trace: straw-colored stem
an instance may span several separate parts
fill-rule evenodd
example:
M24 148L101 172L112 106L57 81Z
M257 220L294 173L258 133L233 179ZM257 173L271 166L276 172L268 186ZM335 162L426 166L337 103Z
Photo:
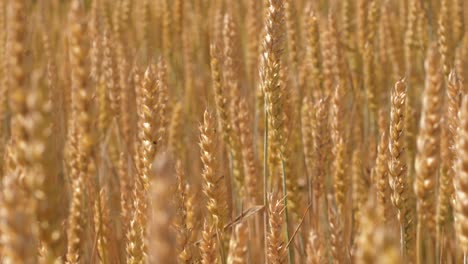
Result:
M403 260L405 259L406 255L405 234L404 229L404 225L402 224L400 224L400 253Z
M284 208L286 227L286 241L290 242L289 222L288 205L287 200L288 202L287 193L287 186L285 168L284 159L282 156L281 159L282 176L283 188L284 204ZM288 263L291 264L293 263L294 256L293 255L293 250L291 246L290 245L287 249L288 257Z
M417 224L417 228L416 245L416 263L418 264L422 264L423 258L423 246L422 235L423 237L422 230L422 226L421 219L419 219Z
M265 263L268 264L268 252L267 248L268 238L268 209L267 211L268 205L268 193L267 195L268 189L268 158L267 160L268 154L268 115L267 108L265 105L264 115L264 166L263 170L264 200L264 235ZM265 104L266 104L266 98L265 100Z

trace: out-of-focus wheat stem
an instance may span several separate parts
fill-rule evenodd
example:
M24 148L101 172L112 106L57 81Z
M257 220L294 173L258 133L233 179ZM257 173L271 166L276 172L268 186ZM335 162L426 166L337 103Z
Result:
M102 70L103 72L103 76L105 80L106 90L109 94L110 108L112 112L112 116L114 116L118 119L120 115L120 86L118 73L116 65L117 65L115 53L115 43L114 45L115 38L110 32L109 30L104 32L103 45L103 66Z
M77 263L82 255L83 246L84 242L81 237L84 231L84 213L83 200L85 196L84 189L89 178L88 171L89 161L89 157L92 151L93 141L91 133L90 98L90 94L88 85L86 65L87 49L85 42L86 38L86 24L82 22L83 14L83 8L81 2L77 0L72 2L70 13L70 20L71 24L70 31L70 42L71 52L70 56L72 88L72 115L76 123L77 149L77 161L76 165L77 173L76 178L72 180L72 200L71 211L69 221L67 259L68 263Z
M458 126L458 113L460 106L462 84L454 70L449 77L447 85L446 94L447 101L444 116L444 121L442 129L441 144L441 173L439 177L439 188L437 204L437 215L436 219L437 223L437 241L441 242L445 227L450 219L450 213L452 205L451 201L453 197L453 179L455 171L455 163L457 155L456 146L456 133Z
M0 29L3 29L0 33L0 58L3 67L0 71L0 143L0 156L3 157L8 133L6 125L7 117L8 103L7 98L8 92L8 88L7 67L8 63L5 49L6 39L6 23L7 17L6 6L5 1L0 1ZM3 173L4 162L2 158L0 161L0 172Z
M454 17L452 21L454 42L457 44L462 45L462 42L465 35L466 35L465 30L464 12L466 5L467 5L465 1L461 0L453 0L452 3L452 13Z
M343 39L346 44L347 45L351 47L352 45L353 47L353 40L351 37L352 30L354 29L351 22L351 18L353 14L353 7L350 0L345 0L342 2L341 9L341 20L343 32Z
M335 200L340 218L344 219L345 201L348 187L346 174L345 171L345 147L346 145L344 135L344 125L343 125L345 105L345 88L338 85L334 90L330 112L331 118L330 124L331 128L331 138L333 143L333 147L332 151L334 156L333 165L333 181Z
M314 143L314 171L315 173L313 183L313 189L316 207L315 215L319 215L320 203L321 197L323 197L325 184L324 180L326 176L327 172L327 165L329 153L329 139L330 139L328 131L329 127L328 112L328 107L329 103L327 98L320 99L315 107L315 119L316 121L313 127ZM316 223L318 225L318 218Z
M454 210L456 235L458 240L458 247L463 253L465 261L468 250L468 234L465 227L468 218L467 214L466 203L468 192L467 188L468 184L468 96L465 95L463 99L461 108L459 114L459 124L457 138L457 148L458 156L455 168L454 187L455 185L455 205Z
M260 30L261 26L260 21L260 15L259 13L261 2L256 0L249 0L248 3L249 7L247 10L246 21L249 39L248 44L247 63L247 71L252 85L254 85L256 82L258 74L257 71L259 55L260 45Z
M310 67L311 75L310 81L312 82L312 88L311 95L314 96L317 92L322 91L322 75L320 55L320 35L318 19L316 14L311 9L309 15L307 22L308 32L308 37L307 56L309 63L308 67Z
M101 189L98 199L95 202L94 208L95 212L94 217L95 226L95 230L97 235L97 250L101 260L103 264L109 263L110 256L109 243L113 243L110 240L109 232L110 218L109 220L110 214L108 204L108 200L107 193L106 189Z
M426 62L426 70L427 74L423 99L422 114L420 122L420 129L417 144L418 152L415 162L416 178L414 184L415 193L417 197L418 219L418 231L421 232L427 231L432 239L435 235L435 203L436 181L439 164L440 128L441 118L441 109L443 101L441 76L438 72L435 47L431 47ZM422 259L422 245L421 245L423 237L419 233L417 242L418 248L418 262L421 263Z
M384 264L397 263L403 263L399 256L397 244L391 232L380 222L376 211L373 209L375 205L373 200L369 200L366 206L365 214L359 220L363 229L357 239L357 251L355 255L355 262L359 264L386 263Z
M171 5L172 1L167 0L163 0L161 1L162 13L162 44L163 52L166 58L171 61L173 56L171 52L173 47L173 27L171 27L174 18L172 15Z
M289 0L285 0L285 22L286 26L288 50L289 60L289 64L291 68L293 76L293 82L295 83L297 82L298 60L298 46L297 42L298 40L297 31L296 26L297 28L296 18L295 1Z
M285 158L281 158L282 177L283 189L283 193L285 194L284 205L284 210L286 226L286 238L289 243L290 237L289 224L289 219L288 200L287 192L288 186L287 188L286 169ZM288 263L292 263L293 261L293 249L289 247L287 248L288 256ZM290 194L293 195L295 194Z
M443 70L445 76L448 77L451 67L453 54L451 49L452 45L449 33L449 11L448 0L441 0L441 8L439 16L438 25L438 40L439 52L441 56L441 62Z
M242 170L243 165L242 162L240 146L238 116L240 95L241 91L241 84L243 67L240 58L242 55L240 48L240 43L238 33L238 27L232 16L229 13L224 16L223 38L224 56L224 78L227 88L222 96L226 96L228 99L228 108L231 119L231 130L229 135L229 141L228 145L229 149L230 157L232 164L232 173L233 181L235 184L235 192L237 197L243 197L244 191L244 174Z
M335 157L333 161L333 187L337 208L338 217L341 219L345 219L344 213L345 213L346 200L346 196L348 187L346 180L345 163L345 159L344 155L346 154L344 147L345 145L344 140L340 135L336 141Z
M314 150L313 141L314 137L313 132L313 128L315 121L315 115L312 103L308 97L305 97L302 104L301 115L302 120L301 121L302 139L304 155L305 162L307 175L307 180L308 202L309 204L316 205L312 201L312 179L314 159ZM310 219L312 219L314 209L309 211Z
M390 214L390 210L391 202L387 200L390 196L389 177L388 160L389 156L388 151L388 139L387 124L386 124L383 110L379 114L379 130L381 131L380 140L378 147L373 178L376 183L377 193L377 207L381 210L383 223L385 223L389 220Z
M268 239L268 216L266 208L268 208L268 179L269 175L268 166L268 158L267 160L268 154L268 114L266 104L266 100L265 98L264 115L264 135L263 158L264 159L263 166L263 194L264 216L264 238L265 262L268 264L268 253L267 249Z
M127 234L130 224L132 205L132 183L128 167L128 163L127 156L122 151L119 156L119 160L117 168L117 174L119 178L120 190L120 212L122 228L122 232L123 236L122 237L124 244L126 243L126 239L125 235Z
M187 198L188 185L186 181L185 176L182 171L181 164L179 160L176 165L177 181L177 190L178 194L176 195L177 217L176 221L177 232L178 258L181 263L191 263L193 260L193 254L192 249L190 243L191 231L188 226L187 221Z
M309 235L309 238L307 248L307 263L315 264L319 264L324 262L325 260L324 250L323 246L323 242L316 231L312 228Z
M367 103L369 111L371 129L375 130L377 116L378 110L378 98L377 89L375 53L374 47L375 47L374 41L376 22L375 14L377 9L375 1L372 1L369 6L369 10L368 21L365 22L369 25L364 25L366 28L363 53L363 66L364 84L366 91L367 99Z
M222 76L219 62L220 58L217 42L210 45L210 58L211 74L215 99L217 116L218 121L221 128L222 136L224 141L228 146L230 143L231 125L230 121L229 104L227 98Z
M250 128L251 124L246 99L241 99L239 108L239 121L240 141L242 149L242 156L244 164L245 182L247 186L246 188L250 203L254 205L254 204L258 204L259 200L258 189L259 186L258 181L258 172L257 163L255 159L254 152L254 146L255 142L252 136L252 129Z
M328 217L330 232L330 238L331 254L333 258L333 263L343 263L348 257L346 252L347 250L344 242L342 222L339 215L332 202L333 200L330 195L328 198Z
M361 53L363 53L363 52L365 48L367 35L368 27L368 10L370 1L364 0L358 0L357 3L357 7L356 9L358 21L357 19L357 30L358 46Z
M361 230L360 221L364 213L364 209L368 196L368 189L367 182L368 182L366 173L363 168L362 160L361 159L362 155L360 149L355 149L352 154L351 164L352 196L352 200L354 215L354 227L355 227L353 231L359 234Z
M411 79L413 79L414 64L413 60L414 56L414 48L416 44L416 34L417 14L421 7L420 5L420 1L416 0L408 0L407 22L405 30L404 43L405 68L405 72L407 77L409 78L408 83L409 81L411 85Z
M181 102L177 102L173 108L172 115L168 131L168 146L170 151L175 158L182 160L183 158L183 136L182 132L183 126L182 120L183 122L182 110L183 110Z
M157 107L154 108L154 113L159 115L159 119L157 122L157 135L156 137L158 141L156 145L160 148L164 148L167 144L167 133L169 124L169 120L167 117L170 111L169 98L168 64L164 58L160 58L157 65L158 71L156 84L157 84L158 97L155 100Z
M241 264L246 262L248 258L247 235L247 227L246 223L242 222L234 228L234 233L231 239L229 253L227 263L232 264Z

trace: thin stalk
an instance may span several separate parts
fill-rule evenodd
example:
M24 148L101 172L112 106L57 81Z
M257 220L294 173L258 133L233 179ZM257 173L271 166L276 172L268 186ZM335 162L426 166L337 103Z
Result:
M435 260L436 258L436 263L439 264L440 262L440 242L439 244L440 236L440 231L438 228L436 238L435 252L436 256Z
M406 247L405 238L404 225L402 220L400 223L400 247L402 259L404 261L406 257Z
M464 252L463 257L463 264L468 264L468 257L466 253L467 252Z
M263 171L264 189L264 239L265 261L265 263L268 264L268 253L267 249L268 237L268 219L267 215L268 205L267 193L268 189L268 166L267 162L268 152L268 116L266 104L266 100L265 98L264 125L264 167Z
M421 264L422 262L422 228L421 219L419 219L417 225L416 245L417 257L416 262L417 264Z
M281 155L282 179L283 177L283 186L284 206L285 215L286 227L286 241L290 241L289 224L289 217L287 201L288 200L287 193L286 177L284 159ZM291 264L293 263L293 252L291 247L290 245L287 249L288 255L288 263Z
M220 232L219 234L219 229L217 229L216 232L218 242L220 246L219 248L220 252L221 260L222 264L226 264L226 258L224 248L225 245L224 240L221 236Z
M322 224L322 225L324 229L323 231L325 235L326 233L326 245L327 249L326 251L328 262L329 263L333 263L333 258L331 252L332 252L331 237L331 229L329 224L328 223L326 224ZM322 200L323 210L323 216L321 221L318 221L322 223L325 221L328 221L329 217L328 210L328 205L327 198L325 197L321 199ZM319 225L316 226L319 227ZM319 201L320 202L320 198Z
M229 161L231 180L231 188L232 204L235 209L234 212L239 212L241 210L236 198L236 189L234 177L234 163L232 151L231 149L229 152ZM235 214L237 213L233 213Z
M440 236L441 235L437 234L436 243L436 253L435 251L436 259L435 257L436 261L437 264L440 263L440 258L439 260L440 252L440 241L439 243Z
M429 23L428 24L429 40L432 41L434 40L434 21L432 7L431 1L421 1L421 6L423 6L424 12L425 12ZM427 2L427 5L425 5L425 2Z
M437 230L436 249L436 263L439 264L442 262L441 260L443 256L443 251L444 237L444 233L443 226L439 226L439 227Z
M308 204L313 206L311 210L309 210L309 220L308 218L309 228L310 228L313 226L312 221L315 210L315 207L312 201L313 198L312 197L311 183L310 176L310 172L307 172L306 170L306 175L308 194Z
M304 235L300 233L298 234L299 242L299 247L301 251L302 256L305 256L306 255L305 250L305 244L303 236ZM294 238L294 233L292 238L293 240Z
M97 234L99 238L99 236L103 236L102 232L103 228L102 217L101 200L99 196L98 199L98 207L99 213L98 211L99 217L100 224L99 222L100 228L99 233ZM103 246L103 249L101 259L101 263L106 264L107 264L107 254L105 246ZM102 237L101 238L102 240Z

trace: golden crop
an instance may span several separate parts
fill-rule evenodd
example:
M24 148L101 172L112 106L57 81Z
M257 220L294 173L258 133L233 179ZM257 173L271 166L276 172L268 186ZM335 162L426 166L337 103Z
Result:
M468 16L468 3L464 0L34 0L0 0L0 262L8 264L102 263L106 264L179 263L229 264L244 263L370 263L415 263L419 264L468 263L468 37L464 22Z

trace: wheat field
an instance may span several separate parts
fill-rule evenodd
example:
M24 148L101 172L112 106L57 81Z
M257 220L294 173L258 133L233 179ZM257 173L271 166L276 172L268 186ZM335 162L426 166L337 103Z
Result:
M176 263L228 264L327 263L387 264L400 263L433 264L468 263L468 36L467 32L468 6L467 0L0 0L0 262L7 264L101 263L105 264Z

